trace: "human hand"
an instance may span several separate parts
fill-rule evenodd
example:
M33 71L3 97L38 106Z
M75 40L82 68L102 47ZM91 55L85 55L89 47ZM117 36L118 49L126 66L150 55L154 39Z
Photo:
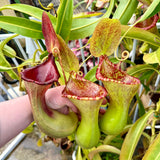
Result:
M68 114L69 110L69 107L73 112L78 113L78 110L74 104L68 99L64 97L62 97L62 92L65 86L57 86L59 87L52 88L48 90L47 91L45 96L46 100L46 102L47 106L60 112L64 114Z

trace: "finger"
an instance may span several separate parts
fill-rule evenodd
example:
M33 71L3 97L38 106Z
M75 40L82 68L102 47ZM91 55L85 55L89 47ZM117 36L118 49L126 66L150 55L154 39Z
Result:
M67 106L69 107L75 112L77 112L77 109L73 103L68 99L64 97L62 97L62 92L65 86L59 86L48 90L46 93L46 104L50 107L54 109L59 109L65 107L63 106Z

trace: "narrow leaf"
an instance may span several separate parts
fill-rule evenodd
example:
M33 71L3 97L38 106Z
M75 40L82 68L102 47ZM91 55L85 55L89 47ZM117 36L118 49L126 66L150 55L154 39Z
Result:
M144 64L141 64L127 68L127 73L132 76L135 75L133 76L139 75L139 74L144 72L148 70L154 70L155 71L159 74L160 74L158 70L157 69L152 66L154 65Z
M72 26L69 39L72 40L74 40L87 37L91 35L93 32L97 24L100 19L96 18L90 18L92 19L84 18L81 18L77 19L73 19L72 24Z
M11 47L6 44L2 50L3 54L6 56L11 57L9 58L13 58L17 55L16 54L15 50L11 48Z
M109 8L108 6L106 13L100 18L109 18L110 17L115 6L115 4L117 0L110 0L109 4Z
M103 14L102 12L80 12L82 13L74 14L73 16L74 20L76 18L87 18L92 17L99 16Z
M73 9L73 0L62 0L64 1L60 1L60 5L58 9L58 14L56 28L56 33L58 34L67 42L69 38L71 26L72 25Z
M102 55L105 55L110 56L115 51L118 46L121 34L121 26L119 21L115 19L103 18L98 24L95 29L92 37L90 41L90 51L93 56L98 57Z
M160 149L159 151L160 147L160 133L159 133L155 140L153 142L149 147L149 148L145 154L142 160L159 160L160 158Z
M137 22L137 23L143 21L148 18L153 16L160 11L160 1L158 0L154 0L151 4L147 9L146 11L142 16Z
M11 66L7 60L5 58L3 54L2 50L0 50L0 71L6 71L11 78L14 79L19 79L18 75L14 72Z
M70 34L70 38L68 39L72 40L81 39L89 36L92 35L95 28L98 22L103 18L109 18L109 17L111 14L114 7L115 1L117 0L110 0L110 4L109 7L108 7L106 12L102 17L98 18L93 18L87 19L89 18L83 18L73 19L72 21L72 25Z
M137 8L138 2L137 0L121 0L113 16L114 19L120 19L118 20L122 23L120 24L127 24L130 19Z
M135 39L146 42L155 46L159 47L160 43L160 37L148 31L146 31L140 28L138 28L134 27L130 29L125 36L126 38L130 38ZM122 36L123 34L124 36L124 34L130 27L126 25L121 25Z
M0 72L4 72L12 70L14 68L10 67L0 66Z
M138 102L139 106L138 105L139 109L139 117L143 116L145 113L145 109L143 104L138 94L136 92L136 98Z
M27 19L18 17L4 16L0 16L0 24L1 28L8 30L8 31L16 33L24 36L38 39L42 39L43 37L43 35L41 29L41 25L40 23L31 21Z
M40 8L29 5L23 4L10 4L12 5L7 5L0 7L0 11L7 9L11 9L17 11L30 15L30 16L40 20L42 20L42 13L45 11L41 9ZM52 15L49 13L47 13L54 26L56 25L56 18Z
M0 50L2 50L3 54L9 57L14 58L16 56L16 52L10 47L6 44L15 37L19 35L15 34L12 34L14 35L8 37L4 40L1 42L0 43Z
M78 149L76 157L77 160L84 160L82 158L81 149L79 145L78 148Z
M100 152L109 152L113 153L120 154L120 150L115 147L108 145L103 145L99 146L91 151L88 155L89 159L91 159L92 160L94 156L95 155Z
M148 119L154 112L154 110L151 110L149 111L136 121L130 129L128 133L125 138L125 139L122 145L120 156L120 160L131 160L136 147L139 140L146 125Z

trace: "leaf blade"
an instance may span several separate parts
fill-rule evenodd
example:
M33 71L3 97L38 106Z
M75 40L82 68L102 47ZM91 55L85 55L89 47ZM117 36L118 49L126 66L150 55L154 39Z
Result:
M120 160L131 160L136 146L143 131L146 125L146 123L148 119L154 112L154 110L151 110L149 111L136 121L130 129L122 145L120 156Z
M44 10L40 9L41 8L34 7L30 5L22 4L9 4L11 5L7 5L0 7L0 11L7 9L10 9L18 11L29 15L37 19L42 20L42 14ZM47 13L53 24L56 25L56 18L52 15L49 13Z
M160 11L158 8L160 7L160 1L158 0L154 0L143 15L142 16L136 23L143 21L148 18L153 16Z
M159 150L160 146L160 134L158 134L158 135L155 139L153 143L149 146L149 148L145 154L142 160L156 160L160 159L160 154Z
M10 64L5 58L1 49L0 50L0 71L2 71L3 73L3 71L7 72L9 76L13 79L19 79L18 75L13 71L13 69Z
M24 18L8 16L0 16L0 24L1 28L3 28L11 32L13 32L24 36L38 39L42 39L43 37L43 35L41 29L41 24L36 22L34 22Z
M90 155L88 155L91 160L93 159L94 155L95 155L100 152L109 152L113 153L120 154L120 150L113 146L107 145L100 145L102 146L98 146L97 148L92 149L92 151L88 154Z
M121 30L122 36L124 35L127 30L129 30L125 36L126 38L130 38L135 39L146 42L155 46L159 47L160 43L160 37L148 31L144 30L143 29L134 27L130 29L130 27L126 25L121 25Z
M90 36L93 32L99 20L98 18L94 18L90 19L86 18L81 18L77 19L73 19L72 24L70 35L69 39L72 40L74 40Z
M120 3L117 8L113 16L114 19L119 19L122 25L123 24L127 24L131 17L135 11L137 7L138 3L138 1L136 0L121 0Z
M64 0L60 2L60 5L58 9L58 15L56 27L56 33L59 34L66 42L69 39L70 31L72 23L73 11L73 0L65 0L64 2Z
M147 64L141 64L134 66L130 67L127 69L127 73L132 76L134 75L134 76L148 70L153 70L157 72L159 74L160 74L158 70L151 65Z

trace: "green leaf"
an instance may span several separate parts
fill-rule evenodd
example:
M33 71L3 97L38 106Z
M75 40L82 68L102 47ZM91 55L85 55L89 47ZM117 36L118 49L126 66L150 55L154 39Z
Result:
M95 74L96 76L96 71L98 66L94 66L89 72L88 71L84 78L87 80L92 81L90 82L94 82L98 80L96 78Z
M88 155L89 159L91 159L92 160L94 156L95 155L100 152L109 152L113 153L120 154L120 150L115 147L108 145L101 145L96 148L92 149L92 150Z
M106 12L102 17L98 18L83 18L73 19L72 22L72 26L70 34L70 38L68 39L72 40L81 39L92 35L95 28L98 22L103 18L109 18L109 17L111 14L114 7L115 1L117 0L111 0L110 3L109 7L108 7Z
M41 9L40 8L31 6L32 5L20 4L10 4L12 5L7 5L0 7L0 11L7 9L11 9L17 11L30 15L30 16L40 20L42 20L42 13L45 11ZM56 18L52 15L49 13L47 13L49 17L52 22L52 23L55 27L56 23Z
M118 47L121 34L121 27L120 23L117 19L113 19L105 18L101 20L96 27L93 33L93 35L90 41L90 51L93 56L98 57L102 55L105 55L110 56L116 49Z
M13 79L19 79L18 75L14 72L10 64L5 58L3 54L2 50L0 50L0 71L4 71L8 73L9 76Z
M160 11L160 1L158 0L154 0L151 4L147 9L146 11L142 16L136 23L143 21L148 18L152 17L153 16Z
M76 160L83 160L82 157L81 151L81 147L79 145L78 148L78 152L77 150Z
M137 8L138 2L137 0L120 0L120 2L113 16L113 19L120 19L118 20L122 23L120 24L127 24L130 19Z
M146 54L145 53L143 57L143 61L148 64L152 64L156 63L160 64L160 48L157 49L157 50L151 53Z
M139 78L141 83L143 86L145 90L145 94L149 93L147 92L150 91L150 86L149 88L150 84L145 83L150 80L151 76L152 76L156 73L155 72L154 70L147 70L141 73ZM158 64L154 65L154 67L157 66L158 68Z
M58 34L67 42L69 38L71 26L72 25L73 9L73 0L62 0L60 3L58 10L58 14L56 28L56 33Z
M120 160L132 160L132 157L135 150L137 144L139 140L146 125L148 119L154 112L154 110L151 110L149 111L136 121L130 129L127 135L126 136L122 146L120 156Z
M92 19L84 18L81 18L77 19L73 19L72 24L72 26L69 39L72 40L80 39L81 37L81 39L89 36L92 34L99 20L98 18L90 18Z
M68 46L62 38L58 35L57 34L58 41L59 39L60 49L60 55L62 63L63 68L65 72L69 72L75 70L73 71L78 71L79 69L79 61L78 59Z
M11 47L6 44L3 48L2 51L4 55L10 57L10 58L14 58L16 55L16 54L15 50L11 48ZM1 44L0 43L0 45L1 45Z
M127 38L137 39L138 40L143 41L158 47L160 46L160 37L148 31L144 30L143 29L134 27L130 29L130 27L126 25L121 25L121 31L123 36L127 30L128 31L126 35L124 36Z
M159 74L160 74L158 70L157 69L152 66L154 65L144 64L140 64L138 65L137 65L127 68L127 73L132 76L134 75L135 76L139 75L139 74L144 72L145 71L149 70L153 70L157 72Z
M41 60L47 56L49 55L47 54L49 54L47 50L45 51L41 54L39 58L41 59L39 60Z
M73 16L74 20L76 18L87 18L92 17L99 16L103 14L102 12L80 12L82 13L74 14Z
M109 18L110 17L115 6L115 4L117 0L110 0L109 4L109 8L108 6L106 13L100 18Z
M11 32L13 32L24 36L38 39L42 39L43 37L43 35L41 29L41 24L37 22L34 22L24 18L8 16L0 16L0 24L1 28L2 28Z
M13 35L8 37L4 40L1 42L0 43L0 49L2 50L3 54L9 57L14 58L16 56L16 52L10 47L6 44L15 37L19 35L15 34Z
M4 72L9 71L13 69L13 67L10 67L0 66L0 72Z
M136 98L138 102L139 106L138 105L139 109L139 117L143 116L145 113L145 109L143 104L138 94L136 92Z
M153 142L149 147L144 156L142 160L159 160L160 158L160 132Z

